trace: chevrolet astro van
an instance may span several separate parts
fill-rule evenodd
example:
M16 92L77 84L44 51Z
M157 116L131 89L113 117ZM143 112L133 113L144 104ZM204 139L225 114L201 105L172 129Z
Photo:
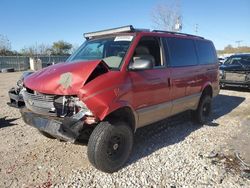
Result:
M62 140L74 143L79 139L85 139L89 142L87 151L89 160L93 166L102 171L110 173L117 171L125 164L129 157L133 146L134 134L137 129L185 111L191 110L195 120L201 124L207 121L211 112L211 101L219 92L219 75L216 51L212 42L201 37L182 33L155 30L151 31L146 29L136 29L132 26L127 26L84 34L86 40L75 53L70 56L66 62L53 65L31 74L24 79L21 93L26 106L21 109L22 119L28 124L36 128L43 134Z

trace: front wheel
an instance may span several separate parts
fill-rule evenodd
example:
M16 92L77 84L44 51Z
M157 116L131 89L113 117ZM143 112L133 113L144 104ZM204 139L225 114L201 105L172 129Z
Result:
M54 139L56 138L51 135L43 131L39 130L40 133L44 136L50 139Z
M193 113L193 115L195 119L198 123L203 124L207 122L211 114L212 110L212 100L211 96L207 95L203 96L202 96L199 103L197 110L196 109Z
M112 124L108 122L103 122L99 123L93 131L89 139L88 146L88 156L89 160L93 166L102 171L110 173L114 172L120 169L126 162L132 150L133 142L133 133L130 127L124 122L116 122Z

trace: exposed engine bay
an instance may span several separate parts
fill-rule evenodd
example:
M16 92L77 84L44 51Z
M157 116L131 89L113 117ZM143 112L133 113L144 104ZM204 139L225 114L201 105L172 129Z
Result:
M94 117L92 113L82 101L76 96L67 96L53 95L43 94L24 87L21 92L23 99L25 103L25 108L21 109L21 113L25 122L28 124L31 124L37 128L41 131L45 132L59 139L67 141L75 142L81 135L83 139L87 140L89 135L85 134L84 135L84 131L88 131L99 121Z

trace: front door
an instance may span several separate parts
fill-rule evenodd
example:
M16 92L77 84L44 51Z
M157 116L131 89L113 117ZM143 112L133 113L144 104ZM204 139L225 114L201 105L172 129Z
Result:
M154 67L150 70L130 71L129 74L131 81L133 90L133 94L132 98L133 102L133 106L136 110L139 116L139 127L146 125L159 120L163 119L168 116L171 110L170 92L170 88L169 81L170 73L168 69L166 68L165 63L162 57L163 57L160 39L156 37L142 37L136 48L133 56L132 61L138 58L147 58L152 59L154 63Z

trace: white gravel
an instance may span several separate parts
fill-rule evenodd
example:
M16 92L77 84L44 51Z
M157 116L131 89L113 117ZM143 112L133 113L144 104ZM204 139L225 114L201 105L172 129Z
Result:
M142 129L137 131L135 141L134 150L130 159L126 167L116 173L108 174L99 171L91 167L84 170L74 170L71 175L60 184L55 185L55 187L250 187L250 181L246 179L241 178L239 173L235 173L234 169L228 170L224 159L215 164L212 159L208 158L211 152L215 152L222 153L229 156L233 154L229 146L225 143L232 138L240 128L240 123L242 119L247 119L250 115L248 106L250 99L250 94L231 91L222 90L220 96L215 99L214 104L213 121L207 125L201 126L196 125L191 121L188 112Z

